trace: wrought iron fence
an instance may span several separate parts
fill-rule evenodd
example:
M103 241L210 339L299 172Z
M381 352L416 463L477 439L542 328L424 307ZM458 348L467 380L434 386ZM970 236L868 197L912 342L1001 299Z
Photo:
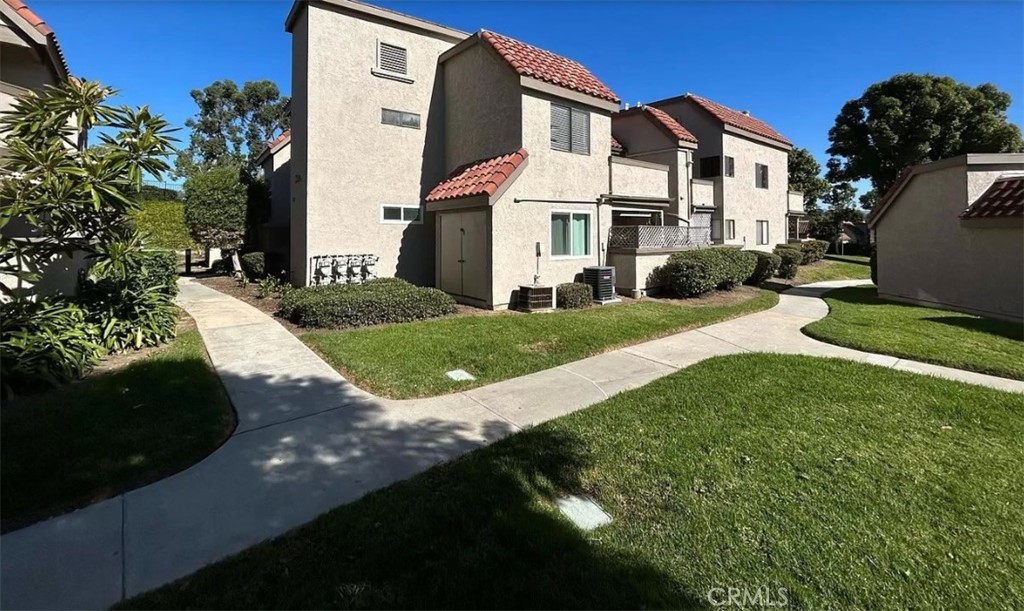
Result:
M706 246L711 244L711 227L675 226L661 226L639 225L637 226L614 226L610 228L608 242L609 248L653 249L676 248Z

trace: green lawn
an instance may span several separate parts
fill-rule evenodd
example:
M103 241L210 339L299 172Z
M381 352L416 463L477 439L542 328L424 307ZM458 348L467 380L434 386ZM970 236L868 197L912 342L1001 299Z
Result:
M139 230L148 235L147 244L155 247L176 250L183 250L197 247L192 240L184 221L183 203L179 201L169 200L167 201L145 201L140 203L141 208L133 213L133 217Z
M800 266L794 283L798 285L831 280L864 279L870 280L870 268L866 257L842 257L826 254L826 258L818 262L804 266Z
M870 265L870 257L866 256L852 255L826 254L823 259L827 260L840 261L859 264L867 266Z
M206 361L203 343L197 330L181 333L172 343L123 368L53 390L4 403L0 431L0 517L4 531L97 501L155 480L189 466L214 450L229 434L234 422L233 412L218 378Z
M711 588L785 588L787 603L794 608L1002 608L1024 598L1024 428L1024 397L869 365L808 357L752 354L710 360L561 419L535 427L468 456L334 510L300 528L121 605L128 608L667 608L711 607L706 598ZM613 517L613 523L590 533L579 532L555 510L551 499L566 492L591 494Z
M452 318L359 330L310 332L301 337L357 385L377 395L393 398L408 398L437 395L505 380L571 362L620 346L758 311L774 306L778 300L776 293L744 288L753 295L748 301L726 306L707 305L687 306L649 300L631 304L597 307L584 310L527 315L487 315ZM446 377L445 372L461 368L477 378L475 382L457 382Z
M1024 326L961 313L902 304L879 299L875 287L854 287L831 291L824 296L831 310L827 317L804 328L806 334L819 340L856 349L1011 378L1024 379Z

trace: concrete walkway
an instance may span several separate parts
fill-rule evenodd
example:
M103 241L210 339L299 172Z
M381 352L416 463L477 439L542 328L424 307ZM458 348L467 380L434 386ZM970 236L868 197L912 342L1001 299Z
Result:
M101 608L191 573L203 566L307 522L319 514L533 424L562 416L710 357L754 351L837 357L1024 393L1021 382L851 350L818 342L801 334L800 328L828 314L820 295L829 289L863 282L830 282L788 290L771 310L614 351L563 366L460 393L421 400L394 401L377 398L354 387L269 316L244 303L185 278L178 301L194 318L238 415L238 428L227 442L207 458L183 472L87 508L7 534L0 539L0 605L4 608Z

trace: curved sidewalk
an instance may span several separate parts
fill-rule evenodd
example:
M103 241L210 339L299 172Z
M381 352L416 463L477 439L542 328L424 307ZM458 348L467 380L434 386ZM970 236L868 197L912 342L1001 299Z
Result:
M256 308L188 279L182 279L179 303L195 318L212 361L238 414L238 427L226 443L201 462L180 473L96 505L4 535L0 541L0 603L5 608L99 608L159 586L308 521L330 509L531 425L561 416L711 357L753 351L837 357L1024 393L1022 382L856 351L819 342L803 335L799 329L829 312L820 296L831 288L865 283L861 281L829 282L792 289L780 296L780 304L769 310L614 351L544 371L455 394L419 400L395 401L377 398L353 386L279 324Z

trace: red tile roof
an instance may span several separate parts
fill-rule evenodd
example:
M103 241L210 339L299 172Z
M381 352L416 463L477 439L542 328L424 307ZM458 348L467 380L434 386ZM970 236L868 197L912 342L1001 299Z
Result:
M685 97L693 102L723 123L787 145L792 146L791 142L766 123L742 112L727 107L707 99L688 93Z
M60 61L65 73L69 72L66 59L60 46L52 29L21 0L2 0L31 27L44 36L49 38L53 43Z
M485 30L481 30L480 37L490 43L497 52L521 75L527 76L601 99L616 103L620 100L614 93L581 64L569 59L513 39Z
M447 200L478 195L493 195L524 161L529 155L524 147L517 151L489 159L482 160L467 164L457 169L430 191L426 198L427 202Z
M959 218L1011 218L1024 217L1024 176L1020 175L1001 176L972 204L961 214Z
M660 109L650 106L643 106L644 111L678 139L694 143L698 142L697 138L690 132L669 115Z
M289 140L290 140L291 136L290 129L283 131L279 136L272 141L268 143L268 148L273 149L279 145L284 143Z

